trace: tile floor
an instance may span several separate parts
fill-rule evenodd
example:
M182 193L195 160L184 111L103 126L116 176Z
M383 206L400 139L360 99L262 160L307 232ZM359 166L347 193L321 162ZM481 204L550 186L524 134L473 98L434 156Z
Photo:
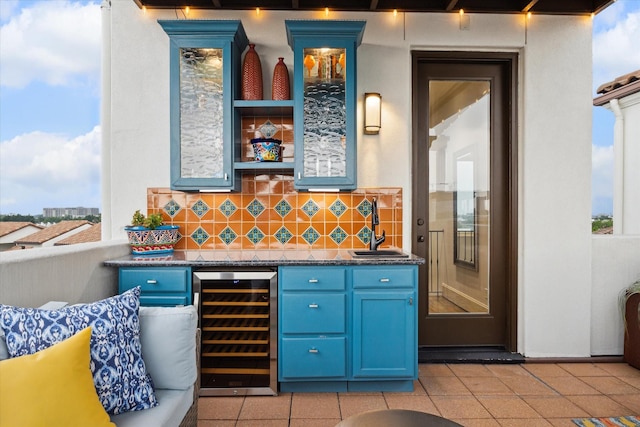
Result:
M342 419L364 411L390 408L411 409L443 416L469 427L484 426L574 426L571 418L640 415L640 371L624 363L526 363L521 365L481 364L419 364L419 378L412 393L283 393L275 397L252 396L244 397L204 397L199 399L199 427L333 427Z

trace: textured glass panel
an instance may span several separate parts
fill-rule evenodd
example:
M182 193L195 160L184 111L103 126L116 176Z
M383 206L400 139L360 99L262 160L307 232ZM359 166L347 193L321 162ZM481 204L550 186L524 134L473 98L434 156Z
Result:
M304 132L303 148L304 152L304 177L342 177L346 175L346 106L345 97L346 49L304 49L304 118L303 122Z
M180 94L181 174L182 178L221 178L223 174L223 70L222 49L208 48L180 48Z

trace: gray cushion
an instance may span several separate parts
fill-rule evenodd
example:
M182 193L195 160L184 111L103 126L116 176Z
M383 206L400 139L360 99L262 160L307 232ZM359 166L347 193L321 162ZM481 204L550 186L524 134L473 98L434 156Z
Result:
M194 395L193 386L189 389L185 390L172 390L156 389L156 395L159 405L153 408L140 411L124 413L116 416L111 416L111 421L119 427L178 427L192 404Z
M4 332L0 329L0 360L4 360L9 358L8 349L6 345Z
M142 352L146 367L152 378L156 389L173 389L186 390L193 386L197 378L196 349L197 309L193 306L181 306L177 307L140 307L139 313L141 333L140 331Z

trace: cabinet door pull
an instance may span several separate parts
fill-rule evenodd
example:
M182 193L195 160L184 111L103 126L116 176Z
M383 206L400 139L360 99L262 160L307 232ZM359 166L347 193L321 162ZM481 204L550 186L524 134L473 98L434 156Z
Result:
M310 308L314 308L314 309L319 307L319 305L314 303L310 304L307 306Z
M312 348L307 351L310 353L319 353L318 349L314 348Z
M412 307L413 303L413 299L411 296L409 299L409 305L411 305Z
M149 279L145 282L148 284L157 284L157 280L153 279Z
M388 278L382 278L381 277L380 282L385 283L390 282L390 279Z
M224 180L227 181L228 179L228 175L226 172L224 175Z
M308 282L311 283L317 283L320 281L317 279L309 279Z

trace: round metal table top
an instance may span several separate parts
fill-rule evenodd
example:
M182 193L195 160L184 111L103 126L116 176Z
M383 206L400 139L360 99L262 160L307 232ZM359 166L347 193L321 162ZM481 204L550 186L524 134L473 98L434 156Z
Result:
M411 410L395 409L379 410L361 413L350 417L338 423L335 427L462 427L460 424L435 415Z

